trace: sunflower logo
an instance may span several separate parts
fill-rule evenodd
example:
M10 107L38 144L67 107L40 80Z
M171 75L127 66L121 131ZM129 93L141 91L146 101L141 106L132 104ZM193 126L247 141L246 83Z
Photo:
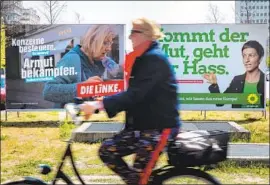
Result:
M258 95L254 94L250 94L249 96L248 94L247 100L249 104L256 104L258 101L259 100Z

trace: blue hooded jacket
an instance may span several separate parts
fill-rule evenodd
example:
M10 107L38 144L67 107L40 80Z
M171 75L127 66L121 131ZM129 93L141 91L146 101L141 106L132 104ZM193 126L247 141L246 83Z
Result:
M101 61L95 61L91 64L88 58L80 49L81 45L77 45L67 53L63 57L57 64L56 67L60 69L67 68L74 69L74 75L63 75L55 77L54 80L46 82L43 91L43 96L45 100L50 101L55 103L54 108L63 108L64 104L72 102L77 95L77 84L81 82L85 81L90 77L97 76L101 77L104 73L105 69Z

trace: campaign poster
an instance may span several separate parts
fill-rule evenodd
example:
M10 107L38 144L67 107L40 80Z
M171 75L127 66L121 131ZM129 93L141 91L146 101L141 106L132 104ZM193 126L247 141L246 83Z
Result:
M6 60L7 94L6 109L21 110L62 109L66 103L71 103L78 95L78 84L104 82L107 89L103 87L99 88L97 92L102 92L110 94L116 93L123 90L123 71L125 40L125 25L119 24L67 24L63 25L21 25L17 27L16 33L10 35L6 49ZM103 94L88 90L83 98L87 101L95 96L99 96ZM14 30L8 28L15 25L5 25L9 31Z
M266 87L265 82L269 76L266 63L269 54L268 33L268 24L189 24L185 25L181 24L162 24L162 31L165 37L160 40L162 49L170 59L177 79L178 87L178 97L181 110L264 110L266 103Z

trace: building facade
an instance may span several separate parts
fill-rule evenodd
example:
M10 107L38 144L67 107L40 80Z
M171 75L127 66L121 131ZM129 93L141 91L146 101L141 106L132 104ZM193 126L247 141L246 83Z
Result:
M254 24L258 23L262 24L269 24L270 20L270 1L268 0L235 0L235 22L238 23Z
M40 18L37 14L37 11L32 8L24 8L23 5L22 1L2 1L4 2L1 2L2 9L1 7L2 13L1 15L4 16L4 21L5 19L6 24L39 24L40 20Z
M37 11L32 8L28 8L30 9L22 9L22 18L20 20L21 24L39 24L40 20L40 18L37 14Z

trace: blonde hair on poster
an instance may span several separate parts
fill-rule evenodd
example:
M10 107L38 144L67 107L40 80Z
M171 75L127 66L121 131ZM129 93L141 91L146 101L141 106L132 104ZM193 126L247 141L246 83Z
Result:
M95 26L91 26L84 36L81 41L81 45L84 50L91 61L93 61L95 57L97 57L103 46L105 40L115 38L116 34L116 33L112 25L93 25Z

